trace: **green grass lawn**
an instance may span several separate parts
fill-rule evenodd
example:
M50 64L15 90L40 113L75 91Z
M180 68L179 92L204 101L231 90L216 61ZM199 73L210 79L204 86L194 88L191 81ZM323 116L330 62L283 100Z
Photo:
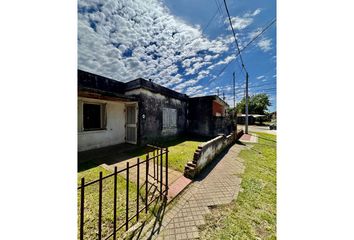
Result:
M156 145L169 148L169 167L170 167L183 173L185 164L193 159L193 155L199 144L207 140L206 138L195 138L181 137L179 138L169 139L156 143ZM84 223L85 239L96 239L98 230L98 182L85 188L85 219ZM114 178L112 177L103 180L103 195L102 200L103 204L102 209L102 230L103 236L109 235L113 227L113 182ZM119 226L125 222L126 179L118 175L117 196L117 226ZM99 173L101 170L104 176L113 173L99 166L92 165L85 170L79 168L78 177L78 186L81 182L81 178L85 177L85 183L95 180L99 178ZM137 187L135 183L131 182L129 184L129 195L130 199L129 204L129 215L131 216L135 214L136 209ZM134 150L134 156L145 159L145 154L151 150L151 148L146 147L142 147L137 150ZM80 200L81 194L78 190L78 211L80 211ZM143 207L143 202L140 198L140 206ZM140 214L141 218L148 217L143 214ZM145 189L143 189L142 194L145 194Z
M154 143L154 145L161 147L168 147L169 151L168 159L168 163L169 167L175 170L182 172L184 171L184 167L187 162L193 160L193 155L199 144L209 140L211 138L197 137L199 138L193 137L181 137L177 138L166 139L163 141ZM151 148L143 147L140 151L141 155L136 157L144 159L147 152L151 151ZM165 165L165 161L163 161L163 165Z
M203 227L201 234L201 239L276 239L276 136L263 133L256 133L260 136L259 143L255 144L251 150L245 150L241 151L240 156L244 161L245 167L245 171L243 175L241 184L243 191L239 193L237 200L231 204L212 209L212 213L208 218L207 225Z
M180 141L176 140L172 140L161 143L161 146L166 147L168 147L169 151L168 156L168 166L178 171L183 172L185 166L188 161L192 161L193 159L194 153L197 148L199 144L203 143L207 139L191 139L185 138L187 139L183 139Z
M84 225L85 239L97 239L98 227L98 183L85 187L85 218ZM113 226L113 184L114 178L112 177L103 180L102 209L102 235L104 237L111 233ZM125 222L125 210L126 188L126 179L118 175L117 188L117 227L118 227ZM96 167L78 173L78 186L81 182L81 178L85 176L85 183L99 178L99 172L102 171L104 177L112 172L100 167ZM134 216L136 209L136 202L137 196L136 184L129 182L129 216ZM78 211L80 211L80 201L81 193L78 189ZM140 198L140 210L143 206L142 201ZM140 214L141 218L143 218L145 214ZM79 228L79 214L78 216L78 230ZM146 193L144 190L142 194Z

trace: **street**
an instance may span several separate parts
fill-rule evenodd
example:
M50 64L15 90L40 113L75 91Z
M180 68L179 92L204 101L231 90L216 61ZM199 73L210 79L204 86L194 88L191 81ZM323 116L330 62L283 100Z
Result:
M248 128L249 132L262 132L270 134L276 135L277 130L271 130L270 131L269 126L261 126L253 125L249 125ZM237 129L243 129L243 130L245 129L245 125L237 125Z

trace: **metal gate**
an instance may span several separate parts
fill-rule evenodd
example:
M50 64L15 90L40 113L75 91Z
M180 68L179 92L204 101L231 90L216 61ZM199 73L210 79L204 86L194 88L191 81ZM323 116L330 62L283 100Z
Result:
M167 200L168 190L168 148L161 148L148 145L154 149L154 150L146 155L144 160L137 158L136 162L127 162L125 168L119 169L115 167L114 172L104 177L102 172L99 173L98 179L86 183L83 177L78 188L78 195L79 211L78 216L79 224L78 239L83 240L90 239L106 240L110 239L115 240L131 227L139 222L141 215L147 215L149 211L153 211L153 204L161 200ZM124 190L119 192L119 184L124 184ZM108 194L113 192L112 196L105 198L103 194ZM119 195L124 195L124 200L119 201ZM108 217L109 213L113 216ZM107 205L108 201L111 205ZM123 182L118 179L122 180L124 176Z
M136 105L126 105L126 142L134 144L137 144L137 109Z

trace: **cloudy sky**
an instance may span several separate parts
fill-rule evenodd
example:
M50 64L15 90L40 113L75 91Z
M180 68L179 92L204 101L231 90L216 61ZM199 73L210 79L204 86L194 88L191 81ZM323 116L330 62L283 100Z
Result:
M220 97L224 94L227 102L233 106L232 77L234 71L236 76L236 98L238 102L244 95L245 76L240 67L240 59L236 55L236 48L225 9L223 0L85 0L78 0L78 67L83 70L125 82L139 78L151 79L155 82L191 96L208 95L215 95L219 89ZM269 29L243 51L242 56L246 67L249 73L249 94L264 92L270 95L272 106L269 111L275 110L276 104L276 29L274 23ZM275 18L275 0L262 1L254 0L227 0L229 10L241 49L252 39L270 22Z

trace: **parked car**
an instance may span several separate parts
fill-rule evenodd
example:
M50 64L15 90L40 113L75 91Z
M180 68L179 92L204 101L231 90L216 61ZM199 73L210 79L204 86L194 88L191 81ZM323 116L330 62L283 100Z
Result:
M271 124L270 123L269 128L271 130L276 130L277 126L277 123L275 122Z

